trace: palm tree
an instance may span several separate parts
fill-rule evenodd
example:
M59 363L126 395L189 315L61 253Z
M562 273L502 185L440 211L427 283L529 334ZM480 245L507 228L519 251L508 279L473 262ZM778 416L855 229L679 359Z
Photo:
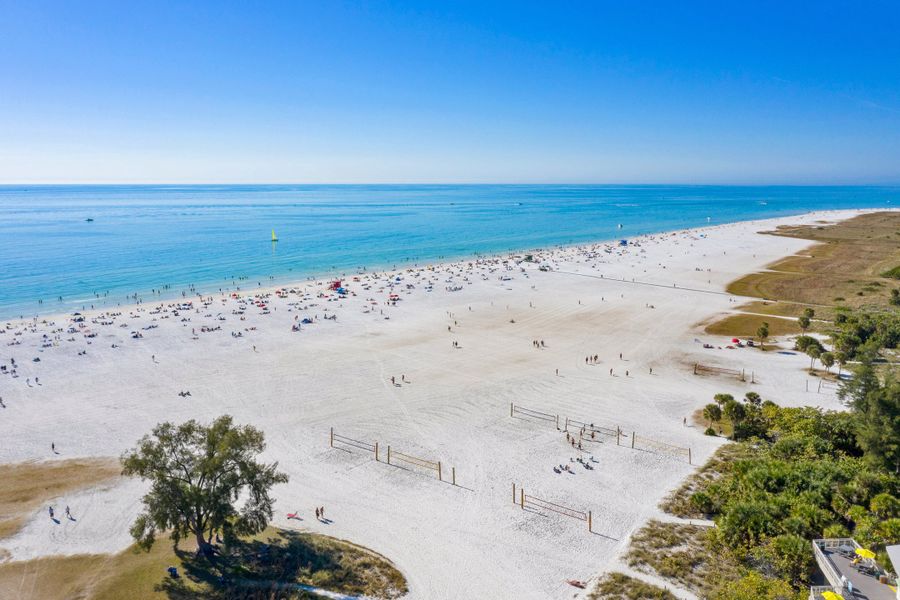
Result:
M811 358L810 369L810 373L812 373L815 360L821 357L822 353L818 345L811 345L808 349L806 353Z
M799 326L804 334L805 334L811 323L809 318L805 316L800 316L797 321Z
M837 363L839 367L838 373L838 377L840 377L842 368L847 362L847 353L843 351L839 350L833 353L834 358Z
M835 355L831 352L825 352L820 355L819 359L825 368L826 368L826 372L829 372L830 367L834 365L835 361Z
M769 324L764 321L757 331L757 336L760 341L760 348L764 350L764 344L769 335Z
M722 411L719 405L714 403L710 403L705 406L703 410L703 416L708 422L708 426L710 429L713 422L717 422L721 419L722 415Z

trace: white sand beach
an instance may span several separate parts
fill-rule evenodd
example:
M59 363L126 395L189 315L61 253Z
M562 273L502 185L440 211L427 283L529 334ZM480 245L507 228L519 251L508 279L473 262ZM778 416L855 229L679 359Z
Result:
M744 301L722 292L729 281L810 245L809 241L758 234L779 225L846 219L863 211L836 211L631 238L625 247L612 242L535 251L508 257L455 262L382 273L349 274L342 282L348 294L342 298L322 280L267 290L253 286L240 292L129 306L116 311L54 316L0 326L0 398L0 463L121 454L160 421L210 420L224 413L264 431L268 445L264 459L278 462L291 481L276 488L276 525L313 530L367 546L393 560L409 581L409 598L567 598L582 593L566 580L591 580L616 563L634 530L659 513L658 502L724 442L691 424L690 415L720 391L741 395L751 390L781 405L841 406L834 394L805 391L807 357L745 348L726 349L727 340L704 334L700 324ZM77 521L52 522L43 507L16 536L0 542L10 561L42 556L123 550L130 543L128 527L140 508L141 483L131 481L55 500L70 507ZM541 412L623 431L621 439L601 434L575 448L553 422L510 412L510 403ZM530 495L592 514L593 534L581 520L513 504L513 483ZM753 372L755 384L723 376L694 376L690 365L699 362ZM386 465L387 448L441 463L443 482L432 471L409 464ZM691 450L692 467L685 456L630 447L632 433ZM370 452L344 444L329 448L329 431L379 445L380 462ZM313 509L324 505L329 523L315 520Z

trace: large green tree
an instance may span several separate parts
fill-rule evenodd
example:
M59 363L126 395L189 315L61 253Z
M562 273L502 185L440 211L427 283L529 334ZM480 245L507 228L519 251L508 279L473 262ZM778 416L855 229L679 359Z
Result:
M151 434L143 437L135 448L122 455L123 473L150 481L151 489L143 498L144 509L131 528L131 533L140 546L150 549L158 531L170 531L174 542L194 535L200 552L209 557L213 555L212 536L218 533L228 536L257 533L265 528L273 514L273 500L269 493L274 484L287 482L287 476L277 470L277 463L265 464L256 460L265 447L264 434L253 427L235 425L231 417L225 414L206 427L193 419L177 426L167 422L157 425Z

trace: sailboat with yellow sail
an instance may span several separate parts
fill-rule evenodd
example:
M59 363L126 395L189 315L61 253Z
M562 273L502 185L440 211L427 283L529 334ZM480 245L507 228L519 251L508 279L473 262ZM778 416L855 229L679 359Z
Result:
M271 241L273 242L277 242L278 240L278 239L274 230L275 229L272 229L271 236Z

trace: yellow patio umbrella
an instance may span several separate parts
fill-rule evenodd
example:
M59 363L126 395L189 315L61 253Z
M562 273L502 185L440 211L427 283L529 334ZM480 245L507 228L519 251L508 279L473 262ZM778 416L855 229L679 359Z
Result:
M826 591L822 593L822 597L826 600L844 600L843 596L831 591Z
M856 548L855 553L860 557L868 559L874 559L876 555L873 551L866 549L860 548Z

